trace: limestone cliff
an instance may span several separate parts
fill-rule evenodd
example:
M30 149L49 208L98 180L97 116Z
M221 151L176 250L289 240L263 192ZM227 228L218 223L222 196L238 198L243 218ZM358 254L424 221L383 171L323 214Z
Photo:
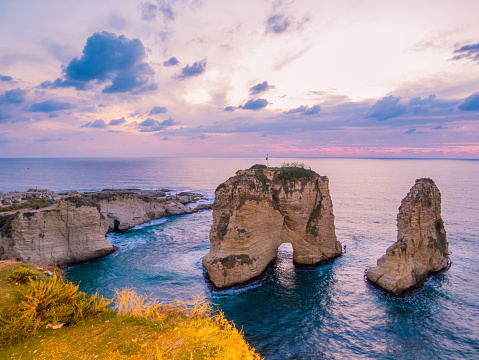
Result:
M92 203L79 206L68 199L60 201L54 209L28 212L20 212L0 217L0 254L2 260L11 259L47 264L56 264L60 265L82 261L102 256L114 251L113 246L105 237L108 227L106 219L99 211L96 205Z
M397 218L398 224L398 241L386 250L386 254L379 259L376 266L367 270L367 279L393 294L398 295L406 290L416 286L425 280L429 273L439 271L447 267L449 259L448 245L444 225L441 216L441 194L432 179L418 179L407 195L402 201Z
M0 216L0 260L11 259L48 264L65 265L95 258L105 255L114 251L114 247L105 237L108 231L121 231L154 219L166 216L183 214L194 212L183 204L199 199L197 194L183 194L181 198L146 196L130 191L103 191L98 193L86 194L74 194L59 201L53 205L42 209L13 212Z
M328 178L306 169L288 168L267 169L256 166L248 170L240 171L216 189L213 207L213 224L210 231L210 251L203 259L203 265L207 270L210 278L216 287L226 287L247 281L261 274L270 262L276 258L279 245L283 243L292 243L294 262L298 264L315 264L339 256L342 252L342 247L335 234L334 218Z

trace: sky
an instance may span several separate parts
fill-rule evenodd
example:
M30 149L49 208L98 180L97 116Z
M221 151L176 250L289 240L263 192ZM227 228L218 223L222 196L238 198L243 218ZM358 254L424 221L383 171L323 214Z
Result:
M254 0L231 1L219 0L82 0L18 0L0 2L0 157L265 157L338 157L479 159L479 0L451 0L394 1L374 0L276 1Z

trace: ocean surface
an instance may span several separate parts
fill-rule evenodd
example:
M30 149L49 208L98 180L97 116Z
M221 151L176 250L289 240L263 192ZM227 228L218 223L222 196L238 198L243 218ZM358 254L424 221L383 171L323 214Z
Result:
M108 257L68 268L68 278L80 283L80 290L112 297L115 289L129 286L167 302L177 299L190 301L199 294L216 305L243 331L248 342L257 349L265 359L479 359L479 160L270 159L270 166L279 166L283 162L297 161L305 163L318 173L329 177L337 237L347 248L343 256L327 264L310 268L295 267L292 262L292 247L288 244L281 245L277 260L262 279L243 288L220 291L212 290L205 280L201 259L209 250L208 232L212 222L211 211L156 220L119 234L110 234L108 239L120 249ZM235 170L247 168L256 163L265 163L264 159L103 158L99 159L0 159L0 191L25 190L32 187L45 188L59 192L69 190L89 191L107 188L167 188L173 191L187 190L202 192L212 200L216 186L235 174ZM364 281L364 269L375 265L377 260L396 239L396 217L400 203L418 178L429 177L435 181L442 194L442 212L451 254L452 265L449 270L430 277L420 290L404 298L395 298L372 287Z

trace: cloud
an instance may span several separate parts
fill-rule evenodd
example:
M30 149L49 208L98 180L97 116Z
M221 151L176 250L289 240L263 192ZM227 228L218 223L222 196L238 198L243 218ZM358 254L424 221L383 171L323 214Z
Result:
M236 110L238 108L233 106L232 106L228 106L224 108L223 111L230 112L232 112Z
M165 67L174 66L178 65L179 63L178 59L175 57L171 57L171 58L164 62L163 63L163 64Z
M145 48L139 39L129 39L122 35L118 36L108 32L95 33L88 38L81 59L75 58L63 69L63 79L59 78L53 82L47 81L40 84L40 88L74 87L78 90L84 90L90 88L92 82L99 83L112 82L101 91L105 93L131 92L135 94L156 89L156 85L151 82L154 72L150 65L144 61L146 54Z
M65 141L61 138L58 138L51 136L42 136L44 137L34 140L37 142L48 142Z
M479 43L474 44L462 46L462 47L454 51L455 54L459 54L452 58L453 60L468 59L479 63Z
M152 116L152 115L165 113L167 112L167 108L165 107L156 106L150 111L149 115Z
M448 129L447 127L443 127L442 125L439 125L432 128L434 130Z
M147 119L138 124L141 133L142 132L155 132L160 131L170 126L177 124L177 122L172 118L170 118L161 122L157 120L150 118Z
M158 7L155 5L151 3L147 2L148 3L141 3L140 7L141 13L141 19L144 20L154 20L156 17L158 11Z
M0 123L4 123L8 121L14 117L12 114L7 113L3 113L0 108Z
M252 99L248 101L243 105L242 105L238 107L247 110L258 110L267 106L268 105L268 101L265 99L261 98L259 99Z
M107 23L109 27L116 29L121 29L125 28L126 24L126 20L120 15L116 13L112 13L108 16L107 21Z
M275 87L273 85L269 85L267 81L263 81L262 83L258 83L258 84L250 88L249 91L250 95L255 95L260 93L265 92Z
M181 70L181 74L177 76L177 78L182 79L183 79L187 77L197 76L204 72L206 67L207 60L205 57L204 59L200 61L194 62L192 66L188 65Z
M170 4L165 1L158 1L159 6L159 10L162 12L165 19L166 20L171 20L171 21L175 20L175 14L172 9Z
M123 117L119 119L114 119L109 122L108 125L113 126L119 125L125 123L126 123L126 121L124 117Z
M466 98L463 103L459 106L459 110L464 111L479 111L479 93L476 93Z
M410 129L404 132L404 134L411 134L415 132L417 130L413 128L414 129Z
M267 27L266 28L266 32L273 32L277 34L280 34L284 32L290 27L291 23L291 22L290 18L286 17L283 15L272 15L267 19L266 23Z
M430 95L427 97L423 98L417 97L413 98L409 101L409 105L414 106L429 105L435 100L436 96L436 95L432 94L434 95Z
M23 103L25 101L25 97L23 96L28 92L19 88L18 88L10 90L6 90L3 95L0 96L0 103L17 104Z
M365 116L365 118L374 118L380 120L386 120L392 118L397 117L405 113L407 109L405 105L399 104L400 98L396 98L392 96L387 96L377 101L369 110Z
M286 114L297 114L309 116L319 114L319 113L321 109L320 105L315 105L311 107L303 105L300 106L296 108L292 109L291 109L283 113Z
M48 100L43 102L32 104L28 110L30 112L49 112L67 110L71 109L75 106L67 102L63 102L55 100Z
M10 76L8 76L0 74L0 81L11 81L14 79Z
M91 122L88 122L82 125L81 128L95 128L102 129L107 127L107 125L104 120L100 119L98 119Z

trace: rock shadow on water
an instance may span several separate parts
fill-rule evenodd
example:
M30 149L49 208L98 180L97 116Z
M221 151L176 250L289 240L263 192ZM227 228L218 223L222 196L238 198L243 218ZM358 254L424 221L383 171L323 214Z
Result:
M216 287L212 281L206 269L199 263L203 271L203 276L208 289L213 293L235 293L239 291L243 291L261 286L264 282L272 282L276 284L288 286L283 279L286 277L291 278L295 278L300 274L306 272L312 272L319 268L326 267L333 264L335 259L342 255L344 252L334 258L323 261L312 265L306 264L298 264L293 259L293 249L291 243L283 243L278 249L278 254L276 258L268 264L261 274L241 283L226 287ZM293 287L295 284L289 284L289 287ZM332 266L330 268L332 271Z

